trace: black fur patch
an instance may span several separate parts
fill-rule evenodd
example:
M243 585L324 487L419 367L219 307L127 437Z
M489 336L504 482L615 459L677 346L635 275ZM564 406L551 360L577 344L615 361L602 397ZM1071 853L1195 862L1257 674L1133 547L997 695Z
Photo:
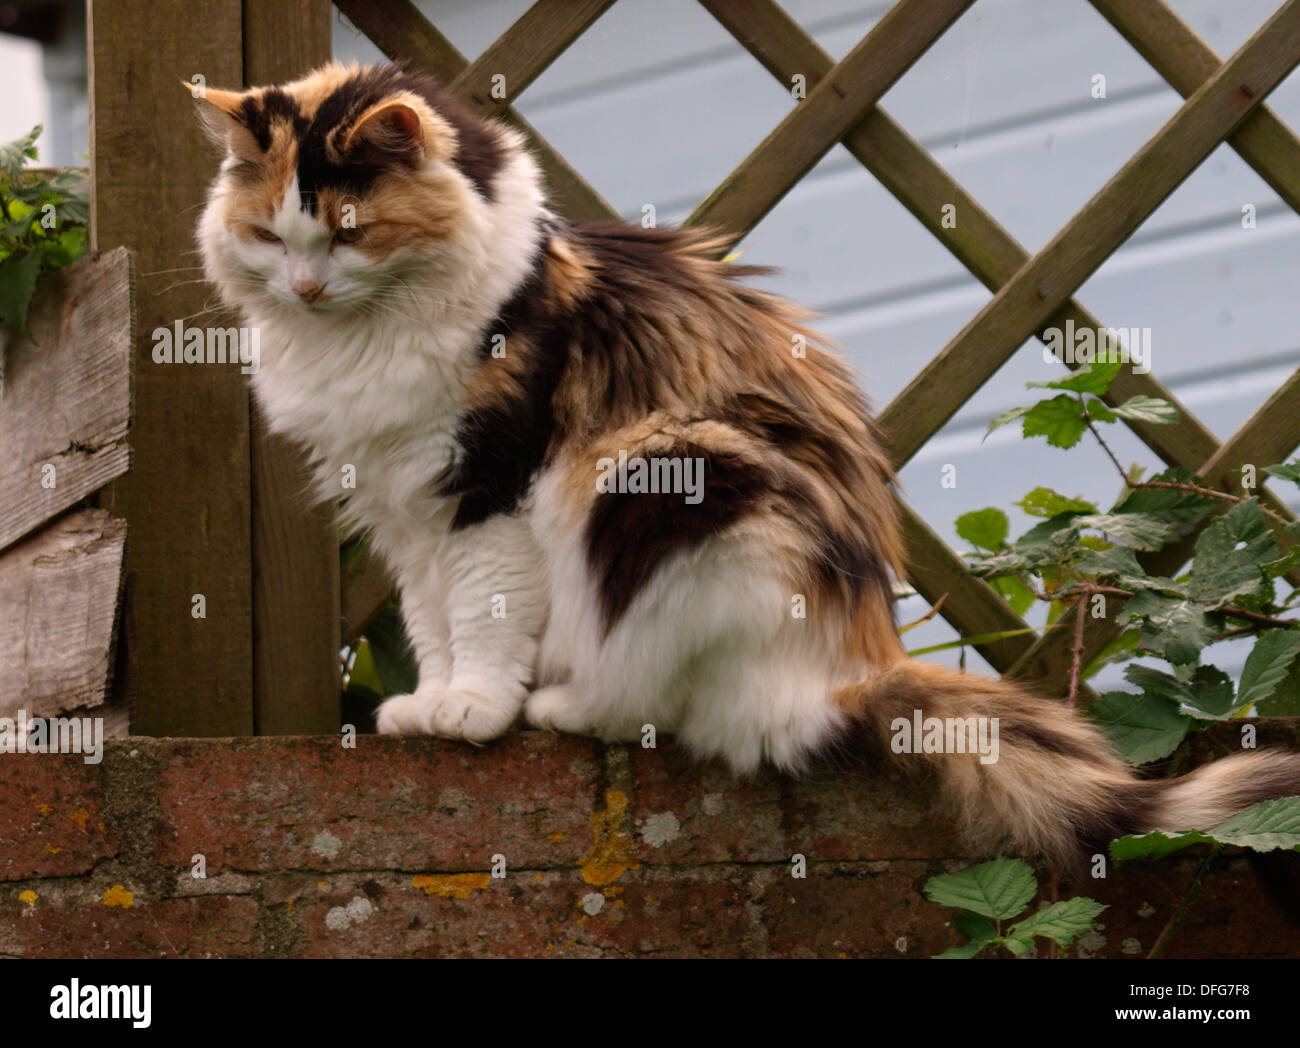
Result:
M451 529L459 530L485 520L492 515L513 512L526 493L549 450L555 428L553 398L568 363L569 336L556 318L546 314L545 235L529 274L485 331L479 352L482 367L505 366L490 355L494 336L529 330L533 337L522 395L492 407L468 412L459 422L456 440L462 452L456 467L439 488L442 494L461 497Z
M659 564L672 552L693 548L712 535L717 535L745 515L770 488L768 478L755 466L736 457L717 453L690 443L644 453L647 457L703 459L702 499L696 504L686 503L684 493L609 493L597 495L586 532L587 555L590 567L596 577L605 633L613 627ZM593 484L597 475L593 461ZM628 448L629 456L640 453Z
M395 66L363 71L340 86L323 101L307 129L300 133L298 176L303 208L315 214L317 192L326 185L360 197L386 169L363 152L337 163L326 156L325 142L330 131L351 122L365 110L397 91L408 90L420 96L457 131L458 141L454 162L482 196L492 200L492 182L503 161L503 151L491 126L471 115L429 75Z
M1104 763L1107 755L1051 730L1029 719L1020 720L1003 716L1000 720L1000 732L1004 740L1021 742L1052 753L1091 763Z
M282 121L290 123L296 136L301 137L308 128L308 121L301 114L295 101L280 88L270 88L257 95L245 98L240 108L240 120L253 135L263 153L269 149L271 142L271 127L274 121Z

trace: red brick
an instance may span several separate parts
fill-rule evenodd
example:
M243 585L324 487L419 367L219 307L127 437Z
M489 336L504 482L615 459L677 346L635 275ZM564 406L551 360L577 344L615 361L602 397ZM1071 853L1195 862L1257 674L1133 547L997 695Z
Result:
M213 896L145 901L137 894L129 907L105 905L97 896L74 904L49 905L40 897L32 907L20 900L0 906L0 952L29 957L60 958L226 957L249 956L255 952L257 904L253 898Z
M745 904L749 871L739 867L730 881L716 870L649 882L630 875L614 885L595 887L568 873L510 875L456 892L428 894L409 877L376 876L364 882L332 879L326 886L293 901L292 914L305 931L305 956L504 957L680 956L739 956L746 952L748 921ZM597 913L584 910L584 900L599 901Z
M365 869L487 871L493 854L505 854L508 868L572 865L592 847L591 815L598 795L599 745L590 740L532 732L516 734L483 750L447 741L362 736L351 750L328 738L171 741L161 753L159 852L162 862L188 868L193 854L205 854L209 872Z
M113 829L104 824L101 765L86 765L82 756L69 754L5 754L0 754L0 881L13 881L37 876L50 877L75 875L89 871L98 860L116 855L117 843Z

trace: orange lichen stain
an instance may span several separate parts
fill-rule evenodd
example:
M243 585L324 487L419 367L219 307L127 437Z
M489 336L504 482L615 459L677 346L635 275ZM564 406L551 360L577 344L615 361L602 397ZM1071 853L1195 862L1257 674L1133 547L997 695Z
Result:
M593 811L589 817L592 825L594 841L591 851L578 864L582 878L588 884L602 886L611 884L628 871L639 867L636 857L636 845L626 825L629 800L620 790L605 790L606 809Z
M119 884L113 886L106 891L102 898L103 904L109 907L132 908L134 901L134 894Z
M72 812L69 818L80 828L85 831L90 815L90 814L84 807Z
M463 874L433 875L417 875L412 878L413 886L422 890L428 895L435 895L462 900L469 899L472 894L487 887L491 879L490 873L467 873Z
M48 842L44 846L45 853L52 855L60 853L63 849Z
M622 886L612 885L608 889L602 893L608 898L615 898L621 895L623 889Z
M323 888L327 885L325 881L318 881L317 883L317 887L319 888Z
M614 908L618 910L625 910L626 906L625 902L622 900L616 900L614 903Z
M540 881L543 880L543 875L540 871L534 874L536 880Z
M569 836L567 831L560 830L547 834L549 840L554 843L559 843L565 841Z
M39 801L38 794L32 793L29 798L35 805L40 814L47 817L53 810L51 805Z
M39 896L35 891L28 889L20 893L18 898L30 908L34 908Z
M291 913L294 909L295 905L295 900L291 899L286 902L286 911Z

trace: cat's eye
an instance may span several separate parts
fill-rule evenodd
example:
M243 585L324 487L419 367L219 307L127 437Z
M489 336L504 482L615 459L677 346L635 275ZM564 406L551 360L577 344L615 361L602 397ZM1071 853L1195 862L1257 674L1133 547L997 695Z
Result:
M257 227L254 231L255 237L260 241L271 244L277 244L281 242L281 238L268 229L261 227Z
M334 238L336 243L349 244L355 244L363 238L363 230L359 227L343 227L336 231Z

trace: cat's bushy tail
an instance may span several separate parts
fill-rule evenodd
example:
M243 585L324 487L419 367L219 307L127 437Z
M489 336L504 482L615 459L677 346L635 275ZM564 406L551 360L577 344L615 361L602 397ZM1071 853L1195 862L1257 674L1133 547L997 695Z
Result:
M835 699L887 759L934 771L972 847L1042 857L1061 868L1073 866L1083 857L1104 850L1113 837L1159 828L1169 830L1206 829L1259 801L1300 793L1300 754L1277 750L1245 752L1224 758L1177 779L1141 780L1113 753L1102 733L1060 701L1045 700L1006 680L966 674L923 662L901 662L867 682L840 690ZM963 748L967 752L926 752L927 717L945 724L944 750ZM984 740L985 762L981 756L972 740ZM996 748L992 746L992 718L997 718ZM953 732L945 731L949 718L954 720ZM931 749L936 740L930 721Z

